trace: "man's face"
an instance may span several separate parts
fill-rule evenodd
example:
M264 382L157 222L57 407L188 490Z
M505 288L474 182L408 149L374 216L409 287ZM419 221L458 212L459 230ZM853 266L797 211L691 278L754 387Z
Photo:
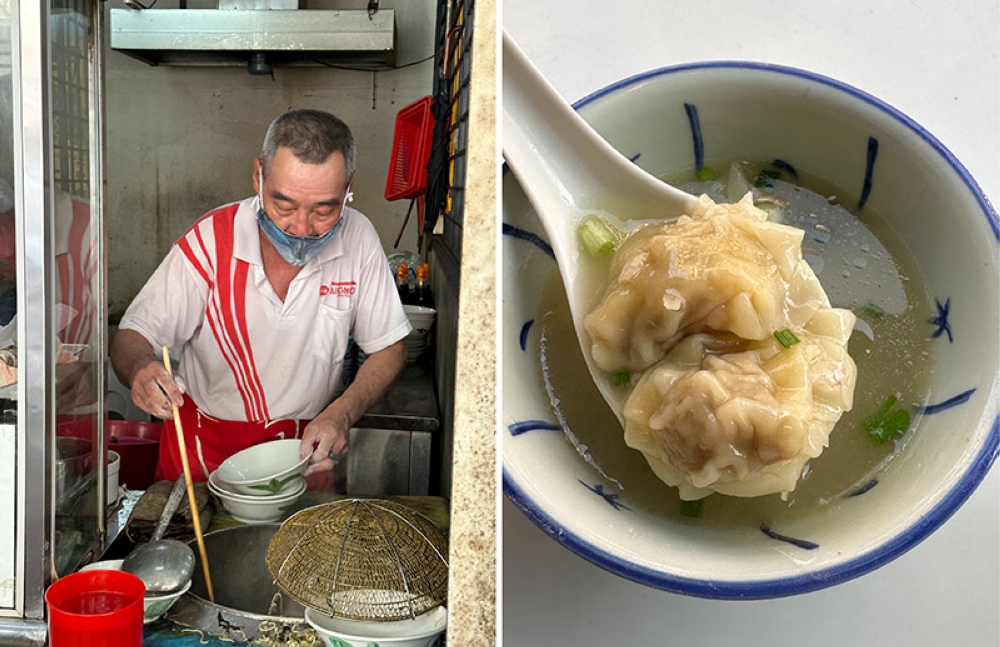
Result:
M255 159L253 176L255 189L262 197L267 215L285 233L296 236L320 236L330 230L341 217L352 177L347 177L344 158L341 153L333 153L323 164L309 164L301 161L287 148L279 148L267 170L266 176L262 177L260 162Z

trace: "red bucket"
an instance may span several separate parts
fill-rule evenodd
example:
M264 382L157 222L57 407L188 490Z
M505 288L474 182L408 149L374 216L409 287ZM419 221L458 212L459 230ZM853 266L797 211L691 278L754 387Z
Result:
M46 591L45 598L48 608L48 646L53 647L142 647L145 585L142 580L130 573L114 570L90 570L70 574L55 581Z
M153 483L159 452L159 441L163 426L161 422L156 423L132 420L107 420L106 427L108 448L118 452L122 460L118 480L131 490L145 490Z

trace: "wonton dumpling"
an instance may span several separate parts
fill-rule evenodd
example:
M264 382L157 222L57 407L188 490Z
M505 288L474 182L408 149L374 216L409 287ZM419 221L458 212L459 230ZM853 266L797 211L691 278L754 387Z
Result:
M615 256L612 281L602 303L585 319L596 364L606 371L643 371L625 404L625 443L643 452L655 473L665 482L678 488L683 499L697 499L714 491L737 496L753 496L793 490L806 461L822 453L835 422L852 406L856 368L846 349L855 319L851 312L832 308L817 278L801 256L802 231L766 221L766 214L753 207L749 196L735 205L716 205L703 197L704 214L692 218L684 217L652 234L631 239ZM777 342L772 333L788 328L801 340L786 350Z
M585 327L593 342L592 352L596 365L607 371L642 370L659 361L684 335L701 330L729 331L747 340L763 340L784 327L790 305L807 306L806 320L814 309L830 306L825 293L801 254L802 230L766 221L765 213L753 207L750 194L737 204L713 204L707 197L701 197L704 214L696 217L684 216L652 233L636 233L615 255L611 271L613 278L602 303L585 318ZM801 325L805 320L800 315L794 323Z

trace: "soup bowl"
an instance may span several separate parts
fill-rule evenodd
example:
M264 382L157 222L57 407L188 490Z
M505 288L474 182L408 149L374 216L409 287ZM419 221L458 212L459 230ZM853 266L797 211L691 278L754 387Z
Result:
M875 255L866 242L842 265L815 269L835 306L851 308L860 316L848 350L859 365L854 410L835 425L825 454L809 462L792 496L737 498L713 494L694 510L652 473L641 454L625 445L621 426L608 409L587 372L572 327L558 328L565 297L542 227L512 173L503 176L502 450L504 491L507 497L548 535L596 565L640 583L683 594L722 599L759 599L801 594L856 578L904 554L947 520L981 482L998 455L998 216L974 179L944 145L905 114L861 90L804 70L746 62L712 62L659 69L624 80L581 100L575 108L620 152L650 173L681 184L705 167L721 175L735 159L761 162L794 178L815 178L816 188L864 224L886 248ZM909 412L912 422L904 433L880 451L863 428L863 419L900 389L898 383L879 384L866 357L873 349L890 358L921 387L896 405ZM893 278L866 277L853 298L843 282L885 251L900 272ZM877 317L909 317L912 346L902 340ZM891 314L870 303L895 289L902 298ZM823 243L806 233L812 248ZM836 299L828 285L840 282Z
M234 454L221 463L216 473L219 480L235 493L253 496L269 496L277 494L288 494L298 488L299 478L303 476L309 465L310 455L300 459L299 453L300 443L299 439L294 438L269 441L255 445Z

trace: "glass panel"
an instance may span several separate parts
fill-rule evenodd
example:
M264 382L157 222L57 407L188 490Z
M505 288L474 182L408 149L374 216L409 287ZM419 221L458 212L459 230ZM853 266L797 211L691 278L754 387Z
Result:
M16 311L16 277L14 219L14 179L13 102L12 57L11 46L12 29L10 0L0 0L0 326L7 326ZM9 338L0 333L0 347L8 347ZM7 382L0 375L0 386Z
M54 200L53 207L53 251L56 288L52 310L58 337L55 356L57 460L55 472L57 498L55 564L60 574L73 570L92 547L89 541L99 525L98 465L106 456L98 441L99 373L102 368L100 334L102 318L99 295L100 228L98 182L92 167L99 145L94 106L96 100L95 2L91 0L52 0L50 21L52 122L51 129Z
M11 43L12 25L10 0L0 0L0 326L7 325L16 310L16 293L15 289L16 267L14 261L13 214L14 202L13 125ZM5 401L0 393L0 492L5 493L0 500L0 582L14 582L16 575L15 561L16 557L15 535L16 498L10 494L15 491L16 471L15 467L16 407L8 397ZM14 607L14 587L9 585L0 586L0 608L9 609ZM0 390L13 379L14 368L0 360ZM16 358L9 349L0 351L0 358ZM13 420L3 420L3 410L13 410ZM8 337L0 340L0 347L6 348L12 345Z

